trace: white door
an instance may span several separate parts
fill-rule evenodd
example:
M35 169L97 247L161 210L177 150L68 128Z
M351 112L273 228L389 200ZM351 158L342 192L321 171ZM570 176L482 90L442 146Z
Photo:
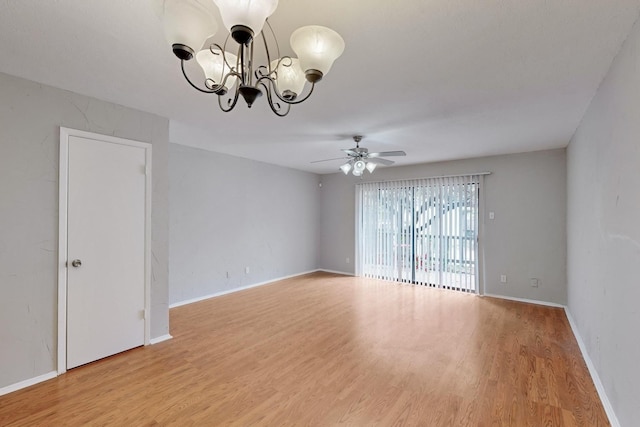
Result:
M68 369L145 344L145 339L146 257L147 185L146 175L148 154L144 144L129 145L108 140L97 135L86 137L68 135L67 214L67 235L66 368Z

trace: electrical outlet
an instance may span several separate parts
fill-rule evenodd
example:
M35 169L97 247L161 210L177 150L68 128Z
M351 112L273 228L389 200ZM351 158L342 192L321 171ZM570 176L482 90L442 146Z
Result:
M246 266L248 267L245 267L245 274L250 274L250 267Z
M489 211L489 218L490 220L494 220L495 218L495 212L491 211L490 213Z
M226 278L230 278L230 273L228 270L226 273Z
M350 259L348 256L346 259L346 263L349 264L350 263Z
M504 284L505 283L507 283L507 276L503 274L503 275L500 276L500 282Z
M539 285L539 279L535 278L531 278L530 281L531 287L536 287L536 289Z

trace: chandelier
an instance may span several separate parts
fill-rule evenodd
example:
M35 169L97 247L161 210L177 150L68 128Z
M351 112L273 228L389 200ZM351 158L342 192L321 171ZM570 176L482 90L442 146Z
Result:
M217 25L212 15L201 5L194 0L153 0L158 15L162 18L165 36L176 56L180 59L182 72L188 83L195 89L204 93L217 95L221 110L227 112L232 111L241 95L250 109L256 99L264 94L272 111L279 116L286 116L292 105L302 103L310 97L316 84L327 74L333 63L344 51L345 44L341 36L329 28L313 25L299 28L291 35L290 44L297 57L281 56L275 35L267 19L276 9L279 0L213 0L218 8L224 25L229 32L222 45L214 43L201 50L206 41L216 33ZM195 58L204 73L204 81L198 85L185 71L185 62ZM267 64L257 65L254 61L254 42L264 49ZM273 44L270 48L264 29L266 23ZM236 46L235 50L227 48L231 38Z

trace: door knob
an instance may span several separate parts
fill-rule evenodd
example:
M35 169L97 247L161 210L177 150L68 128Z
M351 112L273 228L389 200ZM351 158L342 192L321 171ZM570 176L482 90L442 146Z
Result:
M82 264L82 263L80 259L76 259L71 262L71 264L72 266L78 268L76 267L80 267Z

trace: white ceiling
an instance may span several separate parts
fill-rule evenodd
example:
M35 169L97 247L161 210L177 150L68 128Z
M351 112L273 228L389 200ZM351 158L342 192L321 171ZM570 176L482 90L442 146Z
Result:
M347 45L344 53L307 102L293 107L289 116L280 119L271 113L263 96L250 111L240 102L232 113L219 112L215 96L194 92L183 79L177 60L164 40L161 24L146 0L0 0L0 71L171 118L171 141L317 173L335 173L341 161L313 164L309 161L341 156L339 149L353 146L350 135L365 134L363 145L373 151L406 150L407 158L396 158L399 165L564 147L569 142L599 84L639 14L640 0L346 0L282 0L270 21L278 37L283 54L292 54L287 41L294 28L310 24L326 25L341 33ZM215 41L222 42L222 23L218 18L220 29ZM209 0L199 1L216 10Z

